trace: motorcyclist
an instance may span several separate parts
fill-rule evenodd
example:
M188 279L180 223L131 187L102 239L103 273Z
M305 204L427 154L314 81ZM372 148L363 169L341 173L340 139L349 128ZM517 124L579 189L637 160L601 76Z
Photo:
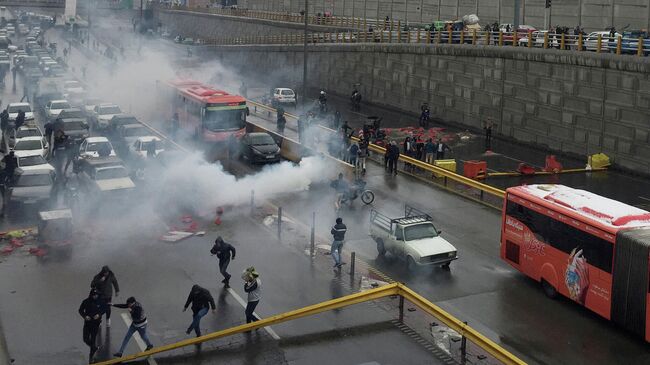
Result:
M335 209L338 211L340 210L342 202L345 196L349 191L349 183L345 179L343 174L339 172L338 179L332 181L330 185L335 189L336 193Z
M327 103L327 98L326 94L324 90L321 90L319 96L319 105L321 113L326 111Z

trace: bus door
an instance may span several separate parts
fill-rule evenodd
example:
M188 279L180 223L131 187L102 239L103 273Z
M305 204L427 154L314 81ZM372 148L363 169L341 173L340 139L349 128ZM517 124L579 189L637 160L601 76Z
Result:
M650 245L650 228L619 231L616 238L616 244L612 283L611 308L611 320L620 326L646 339L650 338L646 327L650 318L648 311L650 273L649 269Z

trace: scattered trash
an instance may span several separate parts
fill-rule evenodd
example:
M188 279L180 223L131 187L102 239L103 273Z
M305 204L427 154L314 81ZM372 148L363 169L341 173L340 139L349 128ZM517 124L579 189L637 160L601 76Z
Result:
M15 238L14 238L10 240L10 245L17 248L25 246L22 240Z
M205 235L207 233L204 231L199 231L197 232L193 235L201 237Z
M42 257L46 255L47 253L48 252L44 249L40 248L31 248L27 251L29 251L29 253L38 257Z
M13 252L15 248L14 247L9 245L4 247L0 250L0 253L4 255L8 255L12 253Z
M412 312L416 311L416 308L410 307L406 310L410 311L408 312Z
M380 286L387 285L388 283L384 281L379 280L371 279L365 276L362 276L360 286L360 291L363 291L376 288Z
M194 235L195 234L194 232L176 231L171 231L166 235L160 236L160 240L168 242L176 242Z

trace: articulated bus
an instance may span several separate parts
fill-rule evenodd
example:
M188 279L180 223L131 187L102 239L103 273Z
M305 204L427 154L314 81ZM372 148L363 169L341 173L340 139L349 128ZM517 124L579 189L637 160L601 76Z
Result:
M180 130L200 141L207 142L226 142L232 137L240 138L245 132L246 120L247 113L246 100L243 96L229 94L225 91L214 89L199 82L191 80L173 80L165 83L166 87L164 91L165 99L171 103L170 120L174 113L178 113Z
M500 255L502 259L524 274L541 283L544 291L550 298L561 294L650 342L650 212L582 190L559 185L527 185L507 189L502 216Z

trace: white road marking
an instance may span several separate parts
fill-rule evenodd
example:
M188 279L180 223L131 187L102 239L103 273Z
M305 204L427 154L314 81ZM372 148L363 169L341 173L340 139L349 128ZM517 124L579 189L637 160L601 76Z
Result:
M141 351L145 351L146 349L146 345L142 339L137 331L132 335ZM131 325L132 321L127 313L121 313L122 318L126 324L127 328ZM149 356L147 359L149 365L157 365L157 363L153 357Z
M228 288L228 292L245 308L246 308L247 304L232 288ZM280 340L280 336L275 333L273 329L269 326L263 328L266 330L269 335L276 340ZM259 315L255 312L253 314L256 318L260 319Z

